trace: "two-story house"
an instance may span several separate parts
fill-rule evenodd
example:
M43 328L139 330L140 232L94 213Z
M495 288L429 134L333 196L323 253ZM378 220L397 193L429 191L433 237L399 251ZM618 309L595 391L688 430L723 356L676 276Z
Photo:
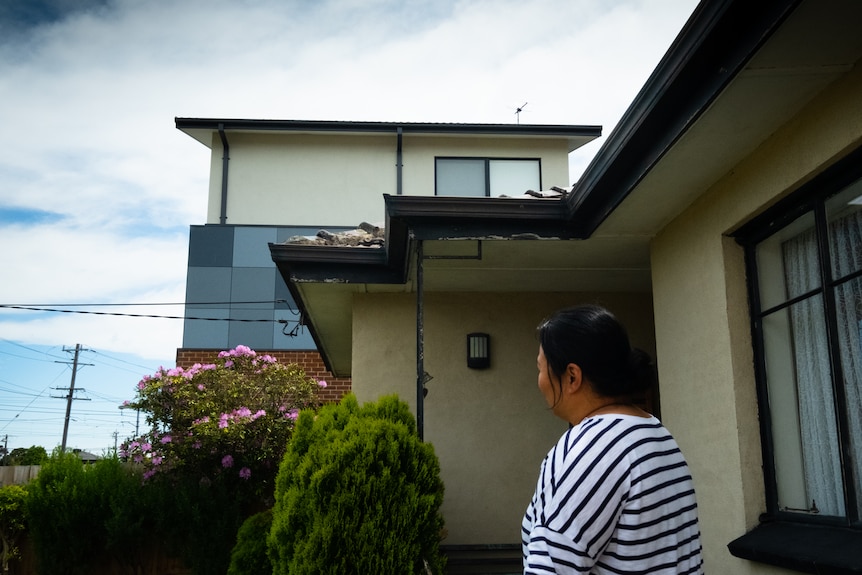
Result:
M525 196L525 191L570 190L569 153L600 136L599 126L240 120L176 118L176 127L212 149L207 224L191 227L186 304L186 320L179 364L205 360L220 350L242 344L303 364L311 374L328 380L327 399L338 399L352 385L362 402L393 392L416 406L415 261L404 226L389 227L384 199L426 202L460 200L455 215L468 223L469 234L487 218L497 218L502 202L519 230L525 204L553 209L560 200ZM429 267L439 266L427 283L428 330L445 348L428 347L428 373L436 379L428 384L426 440L433 442L441 462L446 491L444 507L449 546L504 545L513 548L518 538L518 518L532 489L543 449L558 437L562 424L550 418L534 386L535 377L520 360L535 347L520 326L535 319L537 308L524 288L524 299L505 293L527 282L535 289L560 292L554 298L560 305L571 300L572 271L588 262L560 252L556 242L535 242L548 249L525 267L523 242L472 242L430 244L422 261ZM270 253L269 245L301 245L312 250L303 287L323 287L318 298L296 301L297 287L288 288ZM627 256L628 245L616 244L603 256L589 256L591 268L619 256L638 264L639 270L622 272L642 294L635 308L642 325L651 326L648 268L643 248ZM291 238L314 238L321 229L336 237L364 223L383 228L381 241L346 251L330 245L309 246L307 240L285 244ZM494 356L490 370L467 369L465 362L466 333L491 332ZM473 276L477 249L484 265L495 261L496 277ZM565 261L568 269L550 282L539 275ZM447 329L444 337L434 310L445 310ZM571 235L553 224L538 235ZM652 334L644 329L645 346L654 348ZM511 339L499 330L512 324Z
M629 327L635 343L657 354L661 416L688 458L696 486L707 573L862 573L862 176L862 3L852 0L703 0L570 194L561 199L470 197L389 192L378 204L385 217L385 246L377 250L275 243L269 248L331 369L350 377L361 400L394 391L409 399L440 458L447 489L444 509L451 545L489 545L517 543L519 521L532 490L539 461L561 431L535 391L535 324L557 307L587 301L608 305ZM484 346L467 347L475 332L489 335L489 367L477 370L470 355L486 356Z

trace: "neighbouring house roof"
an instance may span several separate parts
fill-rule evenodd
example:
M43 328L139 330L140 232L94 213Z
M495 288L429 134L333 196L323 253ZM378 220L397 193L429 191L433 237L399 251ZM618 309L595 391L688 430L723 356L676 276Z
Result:
M500 138L511 137L523 137L565 139L568 144L568 150L572 151L601 136L601 126L591 125L498 124L474 123L430 123L408 122L343 121L233 119L188 118L177 117L174 122L177 128L209 147L212 143L212 134L221 130L254 133L288 132L297 133L362 134L479 136Z
M854 25L862 19L862 3L852 0L704 0L700 4L570 194L561 200L531 201L523 199L384 196L386 206L385 241L382 250L353 250L330 246L270 245L271 254L305 316L311 332L329 368L338 375L350 373L351 294L413 290L416 240L423 240L426 253L475 255L471 259L427 261L425 289L441 291L650 291L649 240L830 83L848 72L862 55L862 37Z

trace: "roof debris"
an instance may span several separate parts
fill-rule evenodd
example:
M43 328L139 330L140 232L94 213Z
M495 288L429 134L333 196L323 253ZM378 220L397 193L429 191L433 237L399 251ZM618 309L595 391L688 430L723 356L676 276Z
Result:
M284 244L350 247L359 247L380 248L385 246L385 227L362 222L356 229L334 233L324 229L319 230L315 236L291 236ZM498 198L523 199L537 198L542 199L564 199L570 191L553 185L547 190L541 191L527 190L524 194L516 196L499 195Z
M511 196L501 195L498 197L503 198L526 199L533 197L543 199L560 199L564 198L568 195L569 191L565 189L556 186L552 186L547 190L541 191L527 190L524 194L516 196Z
M307 245L340 246L353 247L364 247L379 248L384 246L385 240L385 228L363 222L356 229L337 233L333 233L326 230L319 230L315 236L293 236L285 243Z

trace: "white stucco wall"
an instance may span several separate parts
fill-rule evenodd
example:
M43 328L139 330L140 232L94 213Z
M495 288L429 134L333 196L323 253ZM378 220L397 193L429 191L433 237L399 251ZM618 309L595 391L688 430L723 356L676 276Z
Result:
M862 129L862 70L857 69L817 98L792 122L785 126L672 223L654 240L651 251L657 348L664 422L677 438L691 465L698 496L707 573L792 573L732 557L725 546L755 526L765 506L749 318L742 250L727 234L843 155L847 149L858 146Z
M610 308L627 324L633 343L649 351L654 350L651 298L648 294L479 294L425 293L425 369L432 377L424 403L426 441L431 442L440 460L446 491L443 509L448 535L444 545L520 543L520 521L534 490L541 461L568 426L550 413L537 387L535 327L555 309L585 302L598 302ZM353 388L361 403L395 392L416 411L416 294L380 295L358 295L354 303L353 334L354 347ZM492 367L484 371L466 368L466 334L477 331L491 334Z
M383 194L395 195L397 191L396 152L397 139L394 134L376 135L261 133L227 132L230 149L228 179L227 224L262 225L311 225L354 226L362 222L381 224L386 220ZM565 188L569 186L567 145L565 139L454 137L405 135L402 142L403 190L404 195L434 195L434 158L438 156L510 158L540 158L543 187L557 186ZM207 223L219 223L222 188L222 146L217 134L212 143L212 148Z

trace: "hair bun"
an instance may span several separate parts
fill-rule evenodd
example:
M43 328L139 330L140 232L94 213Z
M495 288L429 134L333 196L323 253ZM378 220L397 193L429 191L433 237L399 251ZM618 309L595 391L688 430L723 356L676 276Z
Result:
M631 393L641 393L650 389L657 381L656 369L651 357L648 353L638 348L632 348L629 354L628 359L629 380L631 387Z

